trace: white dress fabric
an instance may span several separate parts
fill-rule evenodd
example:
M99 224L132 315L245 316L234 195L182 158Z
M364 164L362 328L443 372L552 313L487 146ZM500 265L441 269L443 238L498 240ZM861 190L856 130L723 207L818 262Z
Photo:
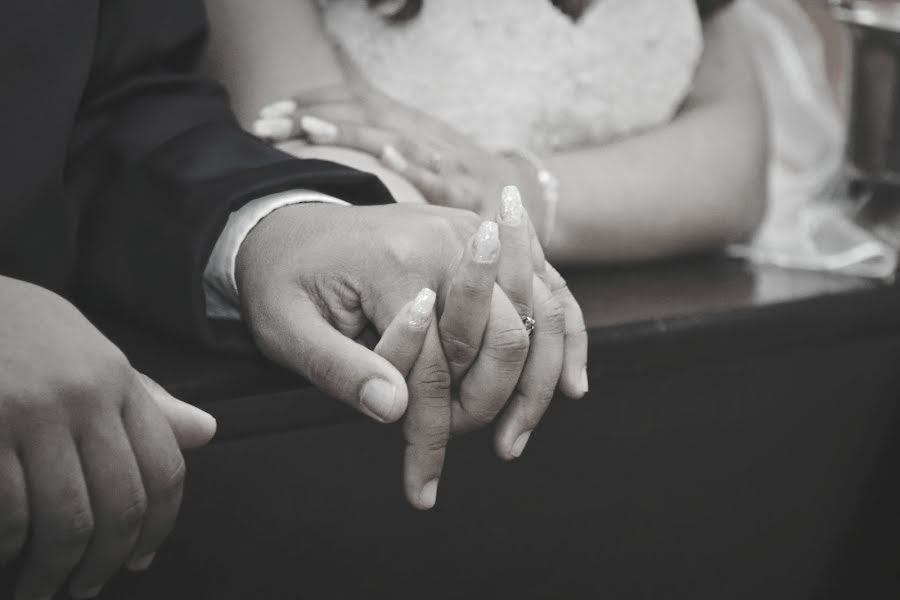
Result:
M670 121L689 91L702 49L702 29L694 0L595 0L576 22L561 12L548 0L425 0L422 12L409 23L389 24L362 0L321 0L325 27L375 87L398 100L443 120L492 150L523 148L540 154L591 143L598 144Z
M752 245L733 248L733 253L758 262L799 269L831 271L879 279L892 279L897 266L897 253L890 245L856 222L855 213L860 204L840 193L845 124L827 79L823 43L815 27L798 3L781 0L738 0L737 11L752 41L751 46L768 105L771 148L769 172L769 207L767 216Z
M440 119L492 150L527 149L540 155L589 144L602 144L670 121L689 92L703 46L702 27L694 0L595 0L575 23L548 0L425 0L421 14L401 25L388 23L362 0L320 0L326 30L373 85L388 95ZM783 0L738 0L738 14L746 26L769 108L771 148L768 216L752 245L733 248L733 253L751 260L793 268L836 271L878 278L890 277L896 266L895 252L852 221L847 201L827 197L842 164L843 124L826 79L821 39L797 3Z

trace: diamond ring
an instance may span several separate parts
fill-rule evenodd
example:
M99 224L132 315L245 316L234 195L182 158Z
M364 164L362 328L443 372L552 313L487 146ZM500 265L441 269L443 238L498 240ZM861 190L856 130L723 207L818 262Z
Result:
M532 317L528 316L522 316L522 321L529 338L531 338L535 330L536 322Z

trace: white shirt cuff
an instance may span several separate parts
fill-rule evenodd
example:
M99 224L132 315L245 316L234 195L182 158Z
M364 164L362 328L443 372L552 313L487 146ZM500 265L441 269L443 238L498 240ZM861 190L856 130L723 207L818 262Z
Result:
M203 283L206 300L206 313L209 318L240 320L240 301L235 278L235 269L236 259L242 243L257 224L275 210L293 204L308 202L327 203L349 205L345 201L317 192L298 190L293 190L259 198L249 202L230 215L225 227L213 249L204 272Z

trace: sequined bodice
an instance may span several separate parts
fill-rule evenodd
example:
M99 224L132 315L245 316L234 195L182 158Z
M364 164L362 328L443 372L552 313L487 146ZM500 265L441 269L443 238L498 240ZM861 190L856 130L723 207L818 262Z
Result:
M375 86L397 99L441 119L493 149L516 147L542 152L601 142L669 121L687 94L702 48L702 30L694 0L596 0L575 23L546 0L426 0L421 14L403 25L388 24L361 0L323 0L323 18L329 32Z

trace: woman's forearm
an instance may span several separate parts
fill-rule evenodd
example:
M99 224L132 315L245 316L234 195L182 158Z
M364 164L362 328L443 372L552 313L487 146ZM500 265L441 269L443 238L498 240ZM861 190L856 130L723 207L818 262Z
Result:
M768 139L764 104L734 10L725 10L705 25L706 45L690 99L671 124L604 146L559 154L548 161L548 166L561 180L561 199L549 255L558 263L609 262L637 261L715 248L744 238L756 227L764 211Z
M208 55L209 69L214 76L225 84L232 96L235 111L244 126L250 126L261 108L270 103L304 91L341 83L345 78L334 48L322 26L320 12L315 0L205 0L213 34Z

